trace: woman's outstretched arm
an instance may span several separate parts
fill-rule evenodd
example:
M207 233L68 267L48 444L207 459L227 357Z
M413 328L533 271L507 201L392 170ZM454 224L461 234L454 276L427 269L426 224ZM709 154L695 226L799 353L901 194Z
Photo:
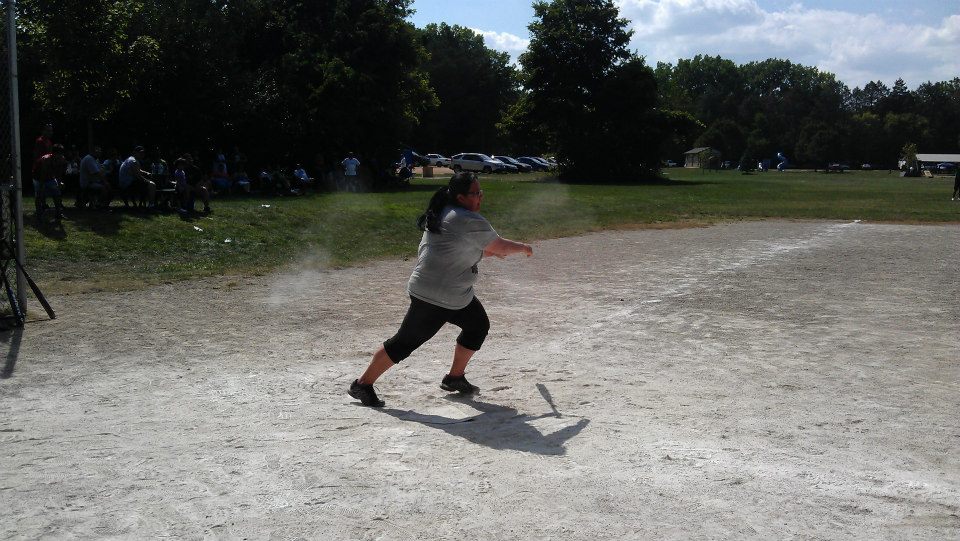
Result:
M532 247L527 244L499 237L487 245L484 250L484 256L493 256L501 258L516 253L524 253L527 257L532 256L533 252Z

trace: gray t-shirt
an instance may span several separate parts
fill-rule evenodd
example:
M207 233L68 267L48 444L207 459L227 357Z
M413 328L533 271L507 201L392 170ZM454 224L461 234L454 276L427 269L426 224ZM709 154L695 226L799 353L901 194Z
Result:
M102 182L96 175L102 170L96 159L92 155L88 154L80 161L79 182L80 187L85 188L89 186L91 178L97 179L97 180Z
M134 156L130 156L121 164L119 172L119 186L122 188L127 188L135 181L134 171L139 170L139 164Z
M478 278L477 264L482 259L484 248L499 236L483 216L458 206L446 206L441 212L441 234L424 232L418 251L417 263L408 283L408 293L416 298L444 308L458 310L468 305L474 297L473 287Z

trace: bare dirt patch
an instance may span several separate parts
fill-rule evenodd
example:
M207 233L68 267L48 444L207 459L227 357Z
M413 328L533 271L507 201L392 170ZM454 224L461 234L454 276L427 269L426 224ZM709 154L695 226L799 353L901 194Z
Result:
M388 407L380 411L361 407L344 393L379 342L394 332L407 305L403 289L412 262L388 261L361 268L167 284L131 292L53 296L57 321L31 320L24 331L0 333L9 351L0 382L0 507L0 537L7 539L62 538L564 539L727 538L953 538L960 530L960 346L957 271L960 267L960 227L771 221L733 223L704 228L621 231L539 242L534 258L484 261L478 292L492 318L492 333L468 372L483 391L476 399L449 398L437 386L448 365L456 330L447 328L377 385Z

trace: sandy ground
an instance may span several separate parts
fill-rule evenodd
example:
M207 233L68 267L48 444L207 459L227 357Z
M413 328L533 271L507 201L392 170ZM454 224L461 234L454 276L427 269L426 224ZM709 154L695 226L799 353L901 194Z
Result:
M344 393L380 342L394 332L407 305L403 288L413 261L387 261L362 268L192 282L127 293L99 293L51 298L59 317L51 322L36 314L23 332L0 333L8 352L0 387L0 538L351 539L960 539L960 227L820 222L734 222L701 229L615 232L539 242L534 257L484 261L478 293L492 318L492 332L467 373L484 391L474 399L451 398L437 387L449 364L455 330L448 328L377 384L387 409L365 409Z

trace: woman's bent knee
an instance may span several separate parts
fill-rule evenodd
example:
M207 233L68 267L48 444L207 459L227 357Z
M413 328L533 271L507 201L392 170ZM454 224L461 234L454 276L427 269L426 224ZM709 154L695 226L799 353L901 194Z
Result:
M489 321L486 321L484 325L469 329L464 329L457 338L457 343L463 347L475 351L480 349L489 331Z
M410 356L416 347L412 347L408 344L404 344L396 335L383 343L383 347L388 357L394 364L398 364L403 360Z

